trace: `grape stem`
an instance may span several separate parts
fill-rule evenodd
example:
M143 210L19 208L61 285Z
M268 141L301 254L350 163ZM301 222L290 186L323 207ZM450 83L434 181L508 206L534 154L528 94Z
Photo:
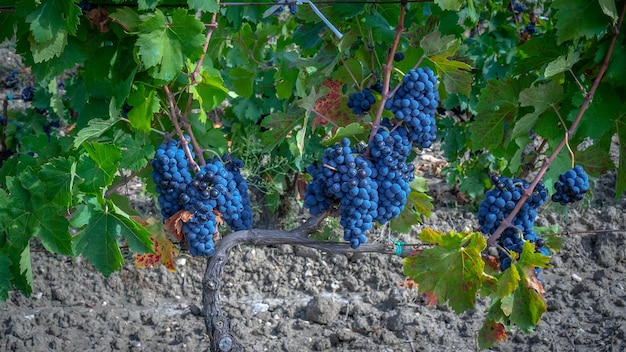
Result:
M186 155L189 161L190 167L195 171L199 171L199 166L195 161L193 157L189 148L188 142L180 126L178 117L179 115L177 110L175 106L175 99L173 94L169 86L165 85L163 90L165 90L170 112L169 114L170 118L180 140ZM202 165L206 164L201 151L197 153Z
M393 70L393 58L398 47L400 39L404 31L404 21L405 17L407 0L402 0L401 3L398 25L396 29L395 37L391 48L387 57L386 63L384 67L385 71L383 83L383 88L381 102L376 113L376 117L370 132L369 141L371 142L379 129L385 104L388 98L392 96L389 92L389 86L391 74Z
M594 80L592 86L587 95L566 135L557 146L549 157L545 161L535 177L507 218L503 221L493 234L488 238L487 242L488 246L493 246L507 227L506 224L510 224L525 202L530 196L537 185L541 181L547 170L559 153L573 136L585 112L589 106L602 79L608 67L610 59L614 49L626 11L626 3L624 3L618 21L614 28L615 32L612 37L607 51L603 60L596 78Z
M389 243L381 243L363 244L356 249L352 249L348 243L342 243L319 241L307 237L318 229L325 218L332 214L326 213L309 219L299 227L291 231L254 229L235 232L226 236L216 243L214 256L209 258L203 280L203 311L206 329L211 337L211 343L210 350L215 352L236 351L243 351L244 347L236 340L230 329L230 320L220 309L220 290L225 266L228 261L231 249L239 245L246 244L267 246L272 245L299 245L320 250L331 253L360 253L373 252L394 255L396 254L396 246ZM400 255L404 257L411 255L413 251L409 246L404 245Z

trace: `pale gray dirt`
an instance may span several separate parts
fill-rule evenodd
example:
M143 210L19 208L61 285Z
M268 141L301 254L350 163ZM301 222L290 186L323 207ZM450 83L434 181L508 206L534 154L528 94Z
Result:
M235 249L225 271L222 296L225 312L231 317L233 331L251 351L475 351L477 332L483 321L487 301L481 301L477 310L459 316L444 306L428 306L416 290L403 288L402 259L394 256L373 254L333 255L302 247L282 246L263 248L242 246ZM204 351L209 344L201 314L201 281L207 259L180 256L177 273L161 269L136 270L129 261L123 270L105 278L81 258L71 259L37 251L32 256L34 291L29 299L14 291L7 302L0 304L0 351ZM567 216L556 215L545 205L539 216L538 225L558 224L563 229L577 234L568 236L563 250L552 258L552 267L541 275L545 284L548 309L535 332L528 335L514 331L493 351L626 351L626 235L625 231L602 234L578 233L588 231L626 228L626 198L614 199L615 172L601 178L587 207L580 205L570 208ZM425 225L442 231L474 228L477 224L471 211L453 207L457 196L432 176L441 160L424 153L420 158L422 169L429 178L438 208ZM134 203L142 210L154 212L154 200L142 198L136 185L124 190L139 199ZM416 232L401 238L408 242L417 242Z

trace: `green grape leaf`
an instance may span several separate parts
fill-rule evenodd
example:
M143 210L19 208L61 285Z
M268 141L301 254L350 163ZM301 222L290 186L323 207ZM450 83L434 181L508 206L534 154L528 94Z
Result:
M12 274L10 269L12 265L12 261L8 255L0 253L0 301L6 301L8 298L8 294L12 288L12 282L14 278Z
M619 119L616 121L618 138L619 142L619 166L617 170L616 191L615 199L619 199L626 190L626 115L621 115Z
M418 284L421 292L432 292L441 303L448 302L449 306L458 314L474 307L483 276L484 262L481 257L481 252L486 248L486 240L482 234L476 232L469 234L456 233L452 232L447 234L435 233L435 231L423 231L420 235L423 241L429 242L435 238L439 245L425 249L411 257L406 258L403 266L405 275L414 279Z
M352 82L357 85L358 85L357 90L358 90L365 77L363 64L360 60L353 58L346 60L344 60L342 65L335 71L332 78L336 80L340 80L344 82Z
M576 163L582 166L589 175L594 175L598 176L604 174L609 170L615 169L615 165L608 151L607 147L597 144L595 144L583 150L576 152Z
M63 208L68 209L72 203L73 188L76 183L76 169L77 163L75 157L57 157L59 158L50 159L46 164L42 165L39 176L46 186L45 193L45 197L53 203Z
M505 270L499 280L498 279L497 293L499 296L504 297L509 295L513 293L517 288L521 279L521 277L518 271L516 266L510 266L509 270Z
M230 80L233 90L239 95L245 98L250 98L254 91L254 86L255 72L240 66L233 69L229 71L228 76Z
M520 283L516 291L510 296L512 299L510 319L511 323L516 325L520 330L526 333L530 333L539 322L541 317L546 311L546 304L544 298L533 288Z
M155 68L150 72L154 78L165 81L172 81L182 69L186 60L197 60L202 53L202 47L205 41L203 23L192 15L187 14L185 9L175 9L171 16L171 22L168 22L164 14L159 9L149 15L144 15L137 41L138 50L137 54L146 68Z
M129 7L117 8L116 12L110 14L109 16L113 22L120 24L126 31L131 32L136 32L141 24L142 22L139 15L136 11Z
M616 7L615 0L599 0L599 3L603 13L610 17L613 21L612 23L614 24L617 22L619 15L618 11Z
M50 60L52 58L61 56L64 49L67 44L67 33L63 30L59 30L51 40L45 42L37 43L31 37L31 50L34 62L39 63Z
M77 174L83 181L79 186L81 190L88 193L95 194L100 194L104 188L110 185L113 179L115 174L118 170L121 157L121 150L115 145L92 142L83 144L83 146L90 156L84 155L81 156L76 170Z
M260 106L256 103L254 99L249 99L239 98L231 102L233 105L233 111L240 120L258 121L262 115L262 111Z
M534 267L546 268L551 258L540 253L535 252L535 245L525 240L523 249L519 259L514 263L518 266L518 270L525 270L529 271L533 273L533 275L526 275L529 277L534 276Z
M213 13L217 12L220 9L216 0L187 0L189 8L193 9L194 10L203 11Z
M137 253L152 253L153 244L150 238L150 232L143 226L136 221L132 219L129 215L116 205L113 201L109 200L107 205L115 211L109 213L111 217L117 220L123 228L121 234L128 244L131 251Z
M80 130L74 140L73 144L74 148L80 147L84 142L95 139L99 137L103 134L111 127L121 119L117 118L111 118L107 120L99 119L90 119L88 126Z
M626 105L622 102L623 96L610 84L600 84L597 89L591 102L586 110L574 136L575 143L580 143L587 139L598 141L604 139L608 139L615 134L615 120L622 115ZM577 105L582 105L584 100L584 96L578 95L573 102ZM572 118L578 111L578 109L571 111L569 118Z
M292 108L285 112L277 112L267 116L262 120L261 125L269 130L263 132L261 138L266 149L267 150L272 150L286 139L288 135L300 125L301 125L304 118L304 115L301 109L297 108Z
M71 243L72 237L69 231L69 222L65 217L58 214L58 208L45 202L39 202L40 207L33 204L32 215L32 222L31 228L35 237L39 238L46 249L51 252L69 255L73 254Z
M116 145L122 145L121 154L120 168L128 169L134 172L138 171L147 165L149 160L154 156L155 151L154 147L146 136L138 134L133 136L125 133L116 141Z
M527 106L534 107L534 111L521 117L514 126L511 138L515 138L527 135L534 126L536 122L544 111L551 108L552 106L556 106L563 96L563 89L560 83L555 80L548 82L548 83L530 87L522 91L519 96L519 100L522 107Z
M149 252L151 247L149 239L149 233L138 224L132 221L127 217L112 211L113 206L111 202L108 210L104 210L97 206L83 207L83 216L89 216L87 224L74 239L74 245L75 253L82 255L87 258L94 267L104 275L108 276L115 271L121 269L124 260L120 251L118 240L122 237L126 238L133 251L144 252Z
M461 94L466 96L470 95L472 83L472 77L468 70L472 67L462 62L450 60L440 56L432 57L429 59L435 66L445 89L439 89L440 92L444 92L447 94Z
M455 55L461 44L461 40L452 35L448 35L442 36L439 31L433 31L433 32L426 34L421 40L419 44L424 51L424 55L427 57L442 57L447 58Z
M435 0L435 2L440 8L444 10L459 11L459 10L464 2L463 0Z
M473 143L472 149L477 150L482 148L487 149L496 149L502 146L505 140L505 130L512 124L518 113L518 92L513 81L509 78L502 80L491 80L487 82L487 86L481 90L479 100L476 109L477 113L475 121L470 126L471 139Z
M154 9L157 5L159 1L160 0L138 0L138 8L140 11Z
M477 336L479 348L484 349L489 349L497 343L501 342L506 340L506 330L503 324L490 319L487 319L479 331Z
M398 217L391 220L390 227L392 231L400 233L409 233L412 229L414 225L423 223L422 216L429 217L434 207L432 203L433 198L424 193L413 190L407 197L405 207Z
M545 65L558 59L558 58L567 54L567 47L557 45L555 36L541 36L539 37L534 37L518 47L518 50L524 57L516 63L511 73L514 75L524 74L528 72L536 71L542 69Z
M560 56L556 59L548 64L545 69L544 74L544 78L549 78L559 73L568 71L578 62L580 58L580 54L571 50L568 55Z
M556 252L560 252L561 248L562 249L566 239L564 236L552 235L548 235L550 236L544 236L542 237L545 243L545 246Z
M354 140L358 139L357 135L358 136L362 136L366 132L362 125L356 122L348 125L344 127L339 127L333 136L333 137L323 141L323 146L332 146L340 141L344 138L352 138L357 137Z
M551 5L558 10L555 13L557 36L559 45L566 41L582 37L591 38L602 34L606 29L610 22L608 17L603 12L603 10L596 1L580 0L555 0Z
M221 105L224 100L229 96L229 90L224 87L224 82L218 70L212 69L200 72L200 81L198 84L190 86L189 89L195 99L197 99L201 106L202 110L199 118L202 122L206 122L207 119L206 112L212 110Z
M128 104L132 106L132 109L128 112L128 116L131 126L139 131L148 133L151 129L151 125L154 114L159 111L160 105L160 101L154 89L146 89L146 86L142 84L137 84L128 98Z

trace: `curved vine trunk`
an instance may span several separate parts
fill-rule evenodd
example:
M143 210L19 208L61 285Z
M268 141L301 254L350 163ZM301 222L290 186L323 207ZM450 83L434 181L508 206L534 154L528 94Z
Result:
M310 218L307 222L296 229L289 232L278 230L263 230L255 229L236 232L223 238L216 244L215 255L209 258L203 281L203 310L206 328L211 338L210 351L215 352L245 351L245 347L239 343L230 330L230 319L222 313L220 306L220 291L225 266L228 260L232 248L241 244L264 245L300 245L334 253L340 253L373 252L389 254L397 254L393 245L381 243L367 244L361 245L357 250L353 249L346 243L321 242L308 238L308 235L316 230L321 222L328 215ZM410 255L410 250L403 247L401 255L406 256Z

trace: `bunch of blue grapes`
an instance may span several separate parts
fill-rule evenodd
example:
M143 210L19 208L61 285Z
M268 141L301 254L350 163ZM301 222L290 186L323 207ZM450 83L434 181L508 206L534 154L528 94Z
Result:
M19 74L19 70L15 70L11 72L10 72L8 76L5 79L4 83L6 88L12 88L16 87L19 83L19 81L17 75Z
M319 214L339 205L341 217L340 222L344 229L344 240L348 241L353 249L367 241L366 233L373 225L373 221L377 217L378 201L378 186L374 179L376 175L371 162L358 153L356 149L350 148L350 139L344 138L341 143L327 149L319 167L311 166L306 170L313 176L313 180L307 187L304 204L314 215Z
M192 177L189 168L189 161L186 156L181 142L175 139L172 139L160 145L152 162L153 171L152 178L156 186L156 192L159 194L158 201L164 221L182 209L182 204L187 202L185 192L188 186L192 182Z
M374 179L378 185L378 196L379 200L378 209L378 216L374 219L382 224L398 216L404 208L407 197L410 192L408 173L413 174L414 169L411 169L406 163L407 158L410 151L410 145L407 145L408 141L398 132L402 129L392 130L392 133L380 128L368 145L373 165L376 171Z
M572 169L567 171L559 176L559 180L555 184L556 193L552 194L552 201L557 202L563 205L567 205L567 204L582 200L589 187L589 178L582 166L577 165Z
M487 234L493 234L503 221L517 205L523 194L530 185L527 181L519 179L513 180L507 177L492 176L491 180L495 187L487 192L484 199L479 206L478 217L481 232ZM544 242L533 230L538 208L547 200L548 195L543 184L538 182L532 194L526 201L513 219L512 226L505 229L498 240L498 244L508 250L521 253L524 245L524 241L532 241L537 248L547 255L547 249L537 245L538 241ZM511 259L508 254L500 250L500 269L504 271L511 266Z
M439 103L439 95L436 89L437 79L430 68L419 68L411 70L404 76L400 87L391 99L388 99L385 104L385 108L392 111L396 119L403 122L409 132L408 137L411 142L419 145L424 148L428 148L436 138L436 134L437 130L435 117L436 109Z
M372 94L371 89L365 88L362 92L358 92L352 93L349 97L348 103L348 107L352 109L353 113L359 115L362 113L370 111L371 107L375 104L375 98Z
M35 91L33 86L28 86L24 88L21 93L21 97L23 101L32 101L34 97L34 91Z
M232 174L238 190L241 196L241 202L243 209L238 219L234 220L229 220L228 224L234 231L247 230L252 228L252 215L251 204L248 192L248 186L246 181L241 174L240 170L243 168L243 161L228 154L223 157L226 170Z
M212 256L214 253L214 247L213 236L217 229L217 219L215 210L218 208L218 200L219 192L214 182L216 181L215 172L216 168L210 167L208 165L200 168L187 188L183 196L183 206L185 210L192 214L191 218L186 222L183 223L183 228L189 248L190 254L202 256Z

